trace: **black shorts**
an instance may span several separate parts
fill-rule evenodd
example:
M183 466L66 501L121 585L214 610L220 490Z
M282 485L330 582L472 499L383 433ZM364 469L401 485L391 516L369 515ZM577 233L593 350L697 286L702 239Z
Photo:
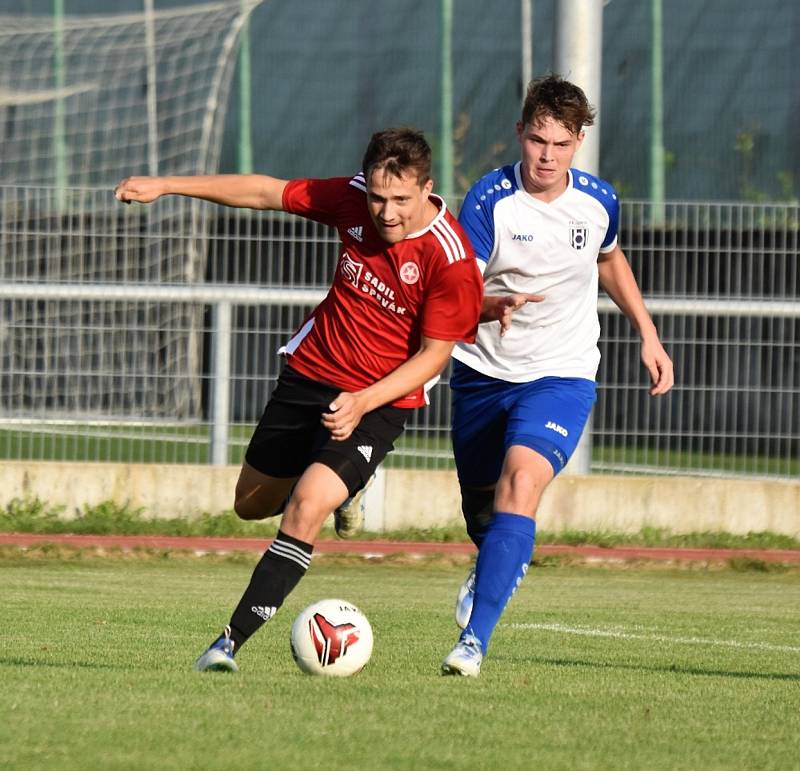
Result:
M335 441L321 423L322 413L329 411L329 405L342 390L310 379L286 367L280 375L275 389L251 438L245 457L246 463L262 473L279 478L299 477L311 463L318 462L328 466L342 479L351 495L360 490L394 446L394 441L402 434L409 410L386 405L365 414L351 435L345 441Z

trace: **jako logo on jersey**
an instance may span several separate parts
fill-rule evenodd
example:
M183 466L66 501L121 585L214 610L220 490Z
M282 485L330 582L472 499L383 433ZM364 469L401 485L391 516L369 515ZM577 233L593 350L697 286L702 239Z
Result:
M356 287L358 287L360 277L363 269L363 265L354 261L350 256L347 251L343 251L341 259L341 269L342 273L346 279L348 281Z
M568 435L568 431L564 428L556 423L552 421L547 421L544 427L554 431L560 434L565 437L569 436Z
M586 222L580 222L570 221L570 244L573 249L579 250L583 249L587 245L588 237L588 228Z
M347 233L351 235L355 239L360 242L364 241L363 240L363 226L355 226L357 227L352 227L347 230Z
M357 449L359 453L361 453L367 462L370 462L373 449L373 446L358 446Z
M400 267L399 272L400 277L403 282L409 285L413 285L419 280L420 272L417 264L413 262L406 262Z
M515 233L512 237L512 241L531 242L535 239L534 238L533 234L519 234Z

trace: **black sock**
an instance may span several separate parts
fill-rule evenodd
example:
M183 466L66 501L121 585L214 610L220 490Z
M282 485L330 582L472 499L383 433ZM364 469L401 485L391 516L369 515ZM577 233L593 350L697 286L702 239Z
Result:
M231 637L235 644L234 653L268 620L274 615L305 573L310 563L313 545L287 535L280 531L255 568L249 584L230 619Z

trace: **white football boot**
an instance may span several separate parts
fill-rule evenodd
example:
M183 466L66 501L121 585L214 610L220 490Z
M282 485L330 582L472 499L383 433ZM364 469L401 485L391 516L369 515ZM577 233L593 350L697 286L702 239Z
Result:
M476 578L475 566L473 566L459 589L455 606L455 619L457 624L462 630L466 628L469 622L471 616L473 605L475 589L475 576Z
M455 646L448 656L442 661L441 670L443 675L453 675L473 677L477 677L480 673L481 664L483 659L483 652L481 643L474 635L466 634Z
M195 663L195 670L200 671L211 671L234 672L238 672L238 667L233 657L234 641L230 639L230 626L226 626L222 635L199 657Z

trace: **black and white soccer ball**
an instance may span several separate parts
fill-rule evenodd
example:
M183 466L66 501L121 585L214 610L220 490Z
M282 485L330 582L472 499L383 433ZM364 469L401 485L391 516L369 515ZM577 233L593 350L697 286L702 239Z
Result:
M306 674L345 677L355 674L363 669L370 659L373 646L373 632L368 619L358 608L346 601L337 599L324 599L309 605L298 615L293 624L290 637L292 654L299 668Z

